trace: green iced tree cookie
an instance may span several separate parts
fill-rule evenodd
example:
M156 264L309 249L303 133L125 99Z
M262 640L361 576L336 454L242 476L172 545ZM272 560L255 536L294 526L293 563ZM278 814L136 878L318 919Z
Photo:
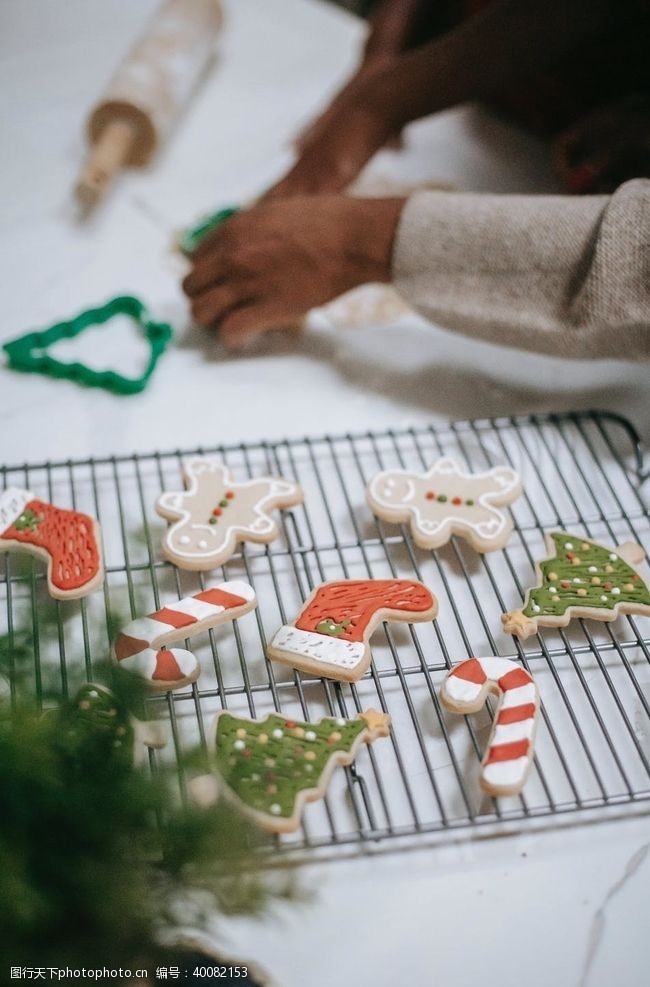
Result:
M217 776L245 813L266 829L277 832L294 830L299 826L303 804L323 797L331 773L336 765L346 765L352 762L361 743L369 743L389 733L389 716L369 709L352 720L328 717L314 723L296 721L276 713L268 715L262 720L252 720L223 712L218 715L216 723L216 750L214 762ZM198 801L209 802L209 784L202 778L196 780L195 791Z
M538 626L565 626L573 616L583 616L606 621L615 619L620 613L650 613L650 589L633 566L643 560L646 552L636 543L626 543L614 549L604 547L581 536L562 532L555 532L546 537L550 557L538 563L539 585L528 591L523 609L504 614L502 618L505 630L524 639L536 632Z

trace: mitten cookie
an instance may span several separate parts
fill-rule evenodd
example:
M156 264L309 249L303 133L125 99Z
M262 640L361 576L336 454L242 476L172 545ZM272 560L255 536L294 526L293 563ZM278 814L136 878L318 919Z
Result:
M547 535L546 540L549 556L536 565L539 586L527 590L525 605L522 610L502 614L502 622L506 632L525 639L537 632L539 626L565 627L572 618L590 618L603 621L612 621L620 614L650 615L650 589L633 566L645 558L644 548L630 541L611 550L581 536L560 531Z
M192 596L169 604L146 617L133 620L117 637L114 647L115 658L127 671L140 675L153 690L166 691L178 689L194 682L200 674L200 665L194 654L189 650L163 647L174 642L192 637L201 632L237 618L255 608L257 602L253 588L243 581L229 581L218 584Z
M501 548L506 544L512 529L512 518L498 508L511 504L520 496L522 489L518 475L510 467L496 467L485 472L466 474L452 458L445 457L436 461L426 473L421 474L399 469L381 472L372 479L366 490L368 504L375 515L384 520L396 523L410 522L412 538L418 546L428 549L438 548L447 542L453 534L465 538L479 552L483 553Z
M480 783L485 792L494 796L516 795L522 790L533 760L535 731L539 708L539 694L533 678L527 670L514 661L498 657L470 658L453 667L443 682L440 697L444 706L454 712L465 714L479 711L490 692L500 697L486 751L481 764Z
M22 550L47 561L47 585L50 596L63 600L83 597L101 586L104 578L100 542L99 522L87 515L73 510L63 509L37 499L30 491L8 487L0 496L0 550Z
M369 638L376 626L384 620L419 622L433 620L437 615L437 600L421 582L403 579L370 580L345 580L327 583L316 588L304 605L294 624L281 626L268 648L268 657L306 672L343 681L357 681L369 667L371 657Z
M270 515L271 510L293 506L302 502L304 493L298 484L279 478L265 477L239 482L234 480L227 466L212 457L196 457L184 463L185 492L163 492L156 504L157 513L173 522L163 540L163 554L178 567L193 570L208 570L224 564L234 552L238 543L246 541L268 544L278 536L278 526Z
M261 720L252 720L223 711L216 718L214 729L216 748L214 763L217 778L203 776L194 780L190 787L196 801L205 806L212 804L221 790L246 815L261 827L272 832L290 832L298 829L305 804L323 798L335 766L352 764L360 745L389 735L390 716L370 709L351 720L327 717L316 723L294 721L274 712Z

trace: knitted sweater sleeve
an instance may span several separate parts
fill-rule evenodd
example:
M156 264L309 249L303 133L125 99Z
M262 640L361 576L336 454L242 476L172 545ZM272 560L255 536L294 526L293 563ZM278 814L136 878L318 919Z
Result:
M413 307L442 327L495 343L568 357L650 359L650 180L638 179L625 183L611 197L529 196L431 192L417 192L406 203L398 227L393 256L393 277L396 288Z

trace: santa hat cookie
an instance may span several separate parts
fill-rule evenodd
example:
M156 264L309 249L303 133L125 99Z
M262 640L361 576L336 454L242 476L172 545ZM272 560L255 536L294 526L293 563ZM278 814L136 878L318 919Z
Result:
M181 492L163 492L155 506L159 515L173 522L164 536L162 547L164 556L180 568L191 570L209 570L224 564L233 554L238 544L245 541L267 544L279 536L278 523L269 515L274 509L291 507L302 502L304 493L298 484L281 478L265 477L236 482L227 466L216 458L202 456L186 461L184 465L185 490Z
M47 564L47 587L51 596L60 600L81 598L99 588L104 580L99 524L95 519L78 511L63 509L37 499L29 490L8 487L0 496L0 550L23 551L45 560Z
M369 639L376 626L386 620L419 622L433 620L437 616L438 604L432 593L420 582L406 579L370 580L344 580L322 584L316 588L304 605L294 624L281 626L268 648L268 657L308 673L343 681L357 681L369 667L371 658Z
M518 474L509 467L499 466L484 472L465 473L454 459L446 457L438 460L423 474L400 469L381 472L373 478L367 488L366 495L369 506L377 517L393 523L410 523L413 540L420 548L435 549L448 542L452 535L463 537L479 552L483 553L502 548L506 543L512 530L512 518L499 508L511 504L520 496L522 489Z
M635 567L645 558L645 550L636 543L628 542L613 549L602 546L581 536L561 531L546 535L548 557L537 564L537 574L539 585L527 591L525 604L522 610L502 614L502 623L506 632L525 639L537 632L539 626L564 627L574 618L589 618L602 621L612 621L621 614L650 615L650 588Z
M500 698L486 751L481 763L480 784L486 793L495 796L519 795L525 783L533 760L535 732L539 710L539 694L532 675L517 662L499 657L469 658L453 667L443 682L440 695L443 705L455 713L468 714L478 711L484 704L489 693L494 693Z
M208 588L190 597L171 603L143 618L136 619L123 629L115 641L114 656L122 668L142 677L151 689L159 691L170 691L181 688L195 681L200 673L200 665L194 654L188 650L165 647L174 642L192 637L201 632L238 618L256 607L257 603L253 587L242 581L227 581Z

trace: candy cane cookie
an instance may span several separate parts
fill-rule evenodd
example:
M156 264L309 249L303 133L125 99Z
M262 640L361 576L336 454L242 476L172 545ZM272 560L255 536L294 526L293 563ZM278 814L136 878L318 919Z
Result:
M539 694L533 678L529 672L515 661L499 657L469 658L455 666L447 675L442 685L440 696L443 705L451 711L466 714L479 711L490 692L499 696L499 702L487 748L481 764L480 783L485 792L494 796L517 795L522 790L533 760L535 731L539 708Z
M115 641L114 656L123 668L142 677L152 689L159 691L175 690L196 681L200 673L200 664L193 653L185 649L167 648L166 645L188 638L218 625L238 618L256 607L256 599L253 587L242 581L228 581L220 583L194 595L169 604L144 618L138 618L125 627Z

